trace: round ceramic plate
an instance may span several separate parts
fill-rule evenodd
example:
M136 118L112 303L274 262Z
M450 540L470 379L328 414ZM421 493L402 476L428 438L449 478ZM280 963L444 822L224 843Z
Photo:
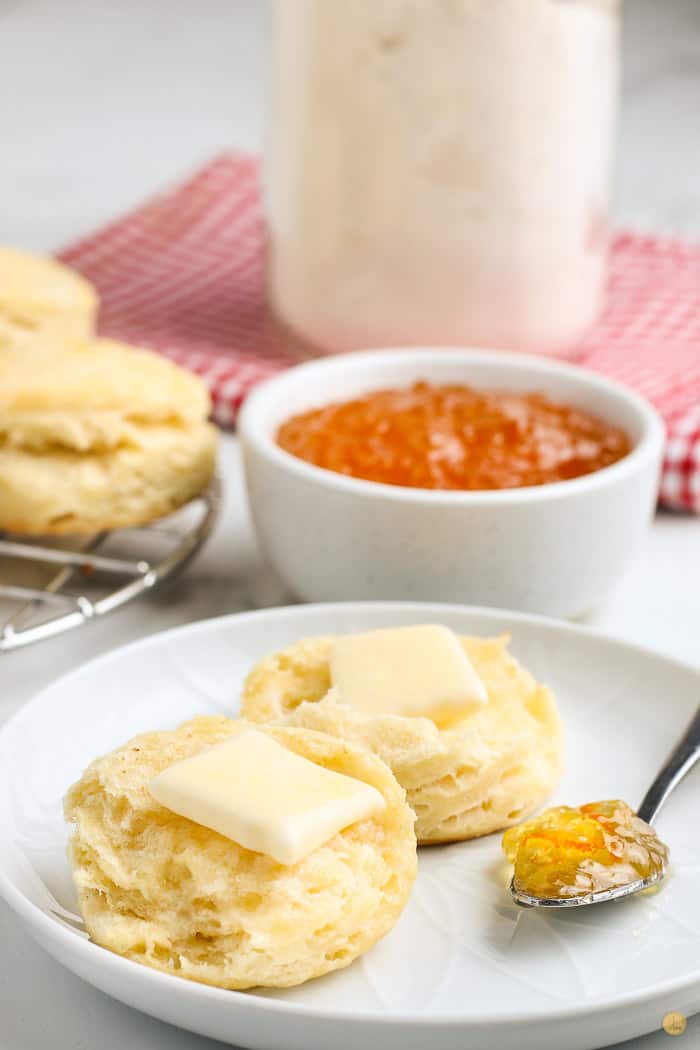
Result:
M102 657L53 684L0 731L0 891L34 937L62 964L113 997L173 1024L244 1047L295 1050L349 1050L364 1046L393 1050L572 1049L600 1046L659 1028L665 1012L700 1010L700 843L698 839L698 775L692 774L662 810L658 829L671 846L672 876L658 895L552 914L519 910L511 903L497 837L420 851L420 874L409 904L394 931L351 967L293 990L259 993L226 992L149 970L90 943L80 925L66 857L61 798L90 760L144 730L170 727L200 712L234 712L244 675L256 659L303 636L356 631L417 622L442 622L459 632L487 635L510 631L514 654L556 692L567 730L568 770L554 800L576 802L619 796L635 804L700 700L700 673L648 651L611 641L584 629L527 616L450 606L400 602L293 607L220 618L157 635Z

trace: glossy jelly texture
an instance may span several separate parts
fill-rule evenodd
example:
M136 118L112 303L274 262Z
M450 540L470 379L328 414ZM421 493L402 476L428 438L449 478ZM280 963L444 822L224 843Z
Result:
M341 474L392 485L437 490L498 490L540 485L579 477L615 463L630 451L630 440L623 431L571 405L555 403L540 393L521 394L498 391L479 391L466 386L436 386L420 381L409 388L375 391L361 398L308 411L284 421L277 433L277 443L286 451L310 463Z
M668 849L657 836L652 827L637 817L627 804L617 799L585 804L578 808L563 806L548 809L532 820L509 829L503 836L503 849L514 868L515 889L532 896L550 898L578 897L624 885L663 872L668 859Z

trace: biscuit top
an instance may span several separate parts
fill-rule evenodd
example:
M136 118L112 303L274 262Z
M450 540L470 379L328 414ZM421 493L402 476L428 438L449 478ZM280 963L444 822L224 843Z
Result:
M47 341L43 339L20 348L0 346L0 436L8 445L38 451L58 447L95 451L137 441L137 427L166 425L185 427L205 421L210 407L209 395L202 380L157 354L105 339L77 342Z
M9 248L0 247L0 304L30 307L34 306L38 309L59 312L89 310L96 308L98 299L95 289L85 278L56 261Z
M369 784L323 767L292 751L260 731L245 727L229 739L167 768L152 780L149 786L150 793L159 803L174 812L225 836L247 849L265 854L282 864L295 864L347 826L382 811L386 802L379 791Z

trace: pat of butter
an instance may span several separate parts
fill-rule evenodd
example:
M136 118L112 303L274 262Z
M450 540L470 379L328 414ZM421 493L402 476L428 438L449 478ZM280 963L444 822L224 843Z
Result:
M370 714L392 714L410 717L422 716L430 718L439 725L447 725L460 719L488 701L487 691L455 634L444 626L426 625L380 630L368 633L340 637L335 640L330 659L331 679L341 701Z
M150 794L161 804L172 811L223 835L249 850L266 854L282 864L293 864L302 859L341 830L384 809L385 800L379 791L367 783L322 767L288 749L266 734L254 729L245 728L232 737L166 769L149 783Z

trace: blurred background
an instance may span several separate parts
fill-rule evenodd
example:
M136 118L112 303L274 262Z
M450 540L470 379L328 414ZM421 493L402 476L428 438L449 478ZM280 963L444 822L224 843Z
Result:
M216 152L234 147L257 151L261 145L268 23L266 0L33 0L0 0L0 111L4 137L0 175L1 222L0 241L37 250L51 250L96 227L159 188L176 181ZM700 236L700 0L629 0L625 3L623 96L616 178L615 222L642 229Z

